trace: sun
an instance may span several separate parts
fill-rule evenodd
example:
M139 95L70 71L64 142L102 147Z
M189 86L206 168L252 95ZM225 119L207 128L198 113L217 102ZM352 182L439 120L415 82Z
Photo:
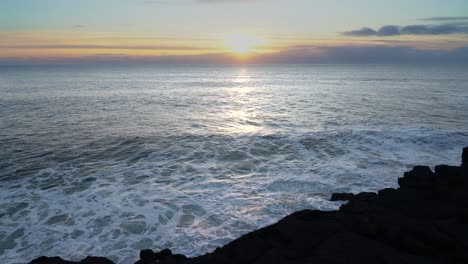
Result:
M225 37L225 41L226 45L230 51L230 52L238 54L243 55L254 52L257 47L261 44L261 39L255 36L251 35L245 35L239 34L237 35L233 35L227 36Z

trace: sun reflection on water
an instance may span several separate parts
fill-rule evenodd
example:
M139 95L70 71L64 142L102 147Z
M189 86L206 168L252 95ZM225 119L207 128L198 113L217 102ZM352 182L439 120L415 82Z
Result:
M262 129L262 125L258 120L258 115L255 102L259 100L258 96L255 92L255 87L251 85L252 76L250 75L247 67L241 67L238 71L237 75L232 78L233 88L228 89L231 107L224 114L227 122L226 131L229 134L251 134L256 133Z

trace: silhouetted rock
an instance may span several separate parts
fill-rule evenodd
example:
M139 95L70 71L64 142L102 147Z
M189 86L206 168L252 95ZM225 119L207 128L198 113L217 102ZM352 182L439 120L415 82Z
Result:
M183 264L292 263L422 263L468 263L468 165L467 161L468 147L463 152L463 165L459 167L443 165L436 166L433 173L429 167L417 166L398 180L400 188L396 189L389 188L381 190L377 193L341 194L332 194L332 200L350 200L337 211L328 212L313 210L307 210L296 212L284 218L277 223L249 233L208 254L193 258L187 258L182 255L175 255L168 249L155 253L151 250L141 250L139 264L168 263ZM43 258L30 262L34 264L76 264L57 258ZM92 262L85 262L88 258L78 263L89 264L109 264L106 259L94 258Z
M157 253L155 253L151 250L147 249L146 250L142 250L140 253L140 260L135 263L136 264L143 264L164 263L176 263L183 260L187 259L185 256L181 255L173 255L170 249L165 249Z
M398 183L401 188L407 188L424 189L431 188L435 179L435 175L428 166L416 166L409 172L405 172L403 178L398 178Z
M347 201L352 200L355 196L354 194L350 193L333 193L330 200L333 201Z
M42 256L44 257L40 257L30 262L30 264L69 264L74 263L76 262L72 262L66 261L59 257L48 257Z
M462 158L462 165L468 165L468 147L466 147L463 149Z
M362 192L358 194L355 197L356 200L368 200L376 196L378 194L371 192Z
M63 260L62 258L58 257L50 257L52 258L44 257L40 257L30 262L30 264L115 264L115 263L108 259L103 257L88 257L84 259L79 262L74 262Z
M100 257L88 257L86 258L79 263L82 264L113 264L115 263L111 261L106 258Z

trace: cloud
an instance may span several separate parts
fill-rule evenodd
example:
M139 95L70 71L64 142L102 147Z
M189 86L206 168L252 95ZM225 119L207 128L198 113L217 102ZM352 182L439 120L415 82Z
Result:
M392 36L401 34L399 32L399 30L400 30L398 26L388 25L386 26L384 26L377 31L377 35L380 36Z
M467 34L468 32L468 26L464 25L450 24L445 24L443 25L430 26L420 25L416 25L408 26L401 28L401 34L408 35L442 35L462 33Z
M377 31L371 28L365 27L362 28L357 30L355 30L347 31L342 33L343 35L352 36L375 36L377 35Z
M450 50L423 50L408 46L370 46L359 45L355 46L315 46L296 48L291 48L281 52L257 58L257 62L264 63L302 63L359 64L468 64L468 46Z
M468 24L464 23L449 23L451 24L431 25L415 25L401 26L387 25L382 27L378 30L366 27L356 30L347 31L342 33L343 35L360 37L367 36L387 36L410 35L438 35L461 34L468 34Z

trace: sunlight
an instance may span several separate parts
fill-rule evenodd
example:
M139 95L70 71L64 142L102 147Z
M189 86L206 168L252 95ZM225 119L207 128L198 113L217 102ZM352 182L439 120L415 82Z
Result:
M236 34L238 35L230 35L225 37L225 42L227 47L229 48L230 52L238 54L243 55L254 52L257 47L262 43L262 40L258 37L250 35Z
M245 83L249 81L250 80L250 76L249 76L247 68L243 68L245 67L241 68L240 69L237 75L234 79L233 82L239 84Z

